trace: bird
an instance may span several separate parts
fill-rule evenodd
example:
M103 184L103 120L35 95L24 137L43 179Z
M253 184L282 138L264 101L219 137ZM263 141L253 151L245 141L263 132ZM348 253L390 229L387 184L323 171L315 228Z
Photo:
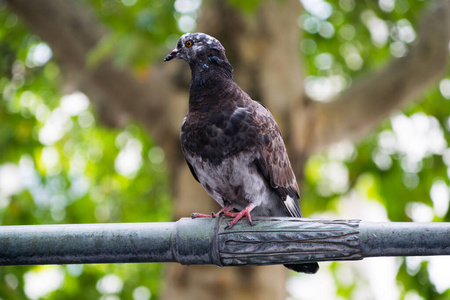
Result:
M173 59L181 59L189 64L192 76L190 86L188 112L182 123L180 136L181 146L188 166L193 176L204 188L211 197L223 207L219 212L210 214L193 213L191 217L215 217L221 215L234 218L226 228L231 228L243 217L252 225L251 212L254 216L289 217L302 217L299 202L299 188L287 154L286 148L279 128L269 110L259 102L252 100L250 96L240 88L233 78L233 68L225 54L225 49L217 39L205 33L186 33L180 37L174 50L164 58L164 63ZM297 272L316 273L319 266L315 263L287 264L286 267Z

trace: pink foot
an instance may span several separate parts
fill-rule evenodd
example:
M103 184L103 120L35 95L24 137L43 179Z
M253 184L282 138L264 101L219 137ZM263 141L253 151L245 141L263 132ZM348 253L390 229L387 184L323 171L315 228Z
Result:
M227 215L229 212L230 211L235 207L233 206L227 206L223 207L220 211L216 213L212 213L213 218L214 217L219 216L223 214Z
M225 216L234 217L234 218L225 228L225 229L229 229L233 227L241 218L245 216L250 225L253 225L250 213L256 206L253 204L251 203L241 211L237 213L225 212Z
M192 213L191 216L192 219L197 218L203 218L207 217L212 218L214 213L210 214L210 215L199 213Z
M200 213L192 213L191 216L192 219L197 218L207 217L212 218L210 217L214 218L223 214L225 214L225 215L230 212L229 211L233 209L233 206L224 206L219 212L215 213L214 212L209 215Z

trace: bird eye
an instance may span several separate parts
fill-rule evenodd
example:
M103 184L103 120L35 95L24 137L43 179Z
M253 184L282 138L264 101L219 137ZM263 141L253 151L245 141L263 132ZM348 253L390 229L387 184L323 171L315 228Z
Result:
M189 48L190 47L194 44L193 43L191 40L189 40L185 42L185 46Z

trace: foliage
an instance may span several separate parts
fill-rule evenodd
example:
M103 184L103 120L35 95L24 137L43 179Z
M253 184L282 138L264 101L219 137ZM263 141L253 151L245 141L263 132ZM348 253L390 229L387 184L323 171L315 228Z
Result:
M449 122L450 108L448 92L443 91L444 79L430 89L416 102L382 122L377 130L356 145L344 141L319 154L314 155L307 161L303 191L303 209L306 215L331 216L356 218L365 220L407 222L411 221L450 222L449 199L449 157L450 131ZM321 11L308 10L307 1L303 1L306 9L299 21L304 37L301 46L307 68L306 89L310 97L319 101L326 101L368 73L381 68L391 60L406 55L409 45L414 42L420 15L429 4L424 1L361 1L341 0L337 1L322 2L329 10L329 15ZM395 295L402 299L446 299L450 293L448 284L440 288L430 279L428 258L421 259L416 265L414 258L401 259L398 271ZM356 298L355 280L351 285L339 284L339 269L344 264L332 263L331 269L335 276L337 292L343 299ZM394 299L387 291L383 299ZM328 83L328 93L319 94L317 90L325 91ZM321 89L316 88L321 83Z
M96 122L95 113L86 96L79 92L62 93L65 84L63 72L51 58L51 49L36 36L32 34L2 3L0 12L0 31L0 224L6 225L76 223L169 221L171 217L171 206L164 153L138 124L130 124L121 130L106 128ZM83 265L18 267L0 267L0 299L37 299L49 292L46 299L92 299L110 296L126 299L147 299L157 297L161 288L160 280L162 268L160 264L113 264L109 265ZM127 8L119 2L102 3L98 1L92 3L104 21L115 30L113 38L119 46L117 59L118 63L132 64L137 68L154 58L156 52L136 54L138 48L157 49L141 43L163 44L168 33L163 25L175 23L172 16L167 16L167 5L169 14L173 9L173 2L152 3L153 7L144 7ZM165 15L165 19L151 20L151 14ZM123 17L137 22L119 22L118 14ZM133 32L133 36L126 36L127 31ZM48 282L56 282L55 286L49 286ZM130 42L135 36L138 42ZM45 286L39 290L39 284Z

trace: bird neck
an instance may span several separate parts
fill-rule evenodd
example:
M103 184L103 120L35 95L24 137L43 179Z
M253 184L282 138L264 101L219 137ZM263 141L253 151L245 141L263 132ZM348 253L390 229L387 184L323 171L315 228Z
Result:
M192 83L196 83L203 84L203 82L197 81L201 78L207 79L213 76L218 76L228 78L233 78L233 68L223 53L219 53L216 55L211 55L205 56L189 63L191 68L192 76Z
M200 59L190 65L192 73L192 79L190 87L189 107L189 111L209 111L223 101L232 100L234 93L229 91L240 89L235 82L233 78L233 68L226 58L227 57L209 56L207 59L201 60Z

